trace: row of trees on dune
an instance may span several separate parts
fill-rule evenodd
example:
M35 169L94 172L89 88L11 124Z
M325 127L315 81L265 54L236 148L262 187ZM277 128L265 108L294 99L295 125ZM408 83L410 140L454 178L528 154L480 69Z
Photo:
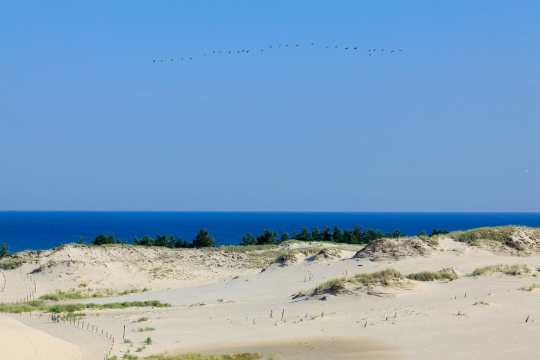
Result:
M206 229L200 229L194 240L191 242L184 240L179 236L175 237L171 235L170 236L164 235L158 235L155 239L147 235L140 239L135 236L133 243L134 245L145 246L156 246L174 248L194 248L213 247L217 242L214 238ZM123 241L115 237L114 234L109 235L101 234L91 241L91 245L128 244L125 240ZM83 241L79 241L79 243L84 243Z
M321 231L317 226L310 232L305 226L298 234L295 230L292 235L286 232L279 233L269 229L264 229L262 234L253 235L249 231L242 239L241 246L260 245L276 245L289 240L310 241L323 241L348 244L368 244L375 240L383 238L398 238L408 236L398 229L391 233L390 232L384 233L379 230L370 229L364 230L358 224L353 230L343 230L337 225L332 229L327 226ZM183 239L179 236L167 235L157 235L156 239L147 235L140 239L135 237L133 243L134 245L143 246L156 246L172 248L197 248L212 247L219 243L208 231L201 228L193 241L188 241ZM117 238L113 235L100 234L92 240L91 245L124 244L128 243ZM447 229L433 229L431 236L443 234L448 234ZM428 236L423 229L418 236Z
M253 235L249 231L242 239L241 246L260 245L276 245L289 240L310 241L323 241L350 244L368 244L375 240L383 238L398 238L408 236L397 229L392 233L388 232L383 234L380 230L367 229L363 231L361 226L357 225L353 230L343 230L337 226L332 229L327 226L322 231L316 226L312 232L304 227L299 234L294 230L292 236L286 232L279 233L269 229L264 229L262 234ZM191 241L184 240L180 236L164 235L157 235L156 239L146 235L140 239L135 237L132 245L143 246L153 246L173 248L198 248L213 247L220 242L207 232L209 231L201 228L195 238ZM113 235L100 234L91 241L91 245L95 245L128 244L126 240L121 240ZM3 242L0 247L0 258L7 256L9 253L9 247ZM431 236L448 234L450 232L445 229L433 229ZM79 244L86 244L86 239L81 237L78 241ZM423 229L418 236L428 236Z

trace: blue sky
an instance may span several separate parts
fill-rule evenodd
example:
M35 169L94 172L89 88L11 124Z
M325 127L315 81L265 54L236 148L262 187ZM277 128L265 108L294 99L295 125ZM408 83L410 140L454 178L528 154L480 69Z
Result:
M0 210L162 210L331 211L540 211L540 48L539 1L51 1L3 1L0 14ZM210 55L213 50L232 51L250 48L250 54ZM301 43L299 48L268 50L269 45ZM386 49L369 57L366 49ZM343 50L345 46L358 46L357 52ZM180 62L179 58L193 56L195 60ZM401 53L389 54L390 49L404 49ZM340 49L325 49L336 44Z

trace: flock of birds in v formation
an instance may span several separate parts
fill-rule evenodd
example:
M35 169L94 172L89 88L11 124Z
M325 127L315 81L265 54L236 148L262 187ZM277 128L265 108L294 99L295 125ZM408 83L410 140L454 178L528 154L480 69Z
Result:
M251 52L251 50L243 50L229 51L213 50L211 54L213 55L218 54L223 54L221 53L228 54L247 54ZM333 46L326 46L325 49L340 49L356 51L358 50L358 47L339 47L337 45ZM368 56L372 56L372 54L378 51L380 52L384 52L384 48L379 49L368 49L367 52ZM293 46L286 43L286 45L278 45L277 48L288 48ZM404 50L394 50L386 51L390 53L401 52ZM183 57L179 59L182 60L181 61L185 59L192 60L195 58L193 57ZM267 50L268 51L276 47L271 44ZM263 53L266 50L261 48L259 52ZM300 47L300 44L295 44L294 48L295 47ZM315 43L311 43L311 47L315 45ZM158 62L154 58L153 63ZM203 57L207 56L206 52ZM163 58L160 62L164 62ZM169 61L174 61L174 58Z

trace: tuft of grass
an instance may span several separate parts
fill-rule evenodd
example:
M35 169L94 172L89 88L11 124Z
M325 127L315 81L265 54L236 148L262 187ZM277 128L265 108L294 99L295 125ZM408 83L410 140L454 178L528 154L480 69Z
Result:
M536 289L540 288L540 285L538 284L532 284L532 285L528 287L524 287L526 286L520 288L520 290L527 291L534 291Z
M144 322L149 320L149 318L147 317L140 317L140 318L135 321L138 322Z
M132 341L129 339L124 339L124 341L123 342L128 344L132 344Z
M491 275L498 272L503 273L507 275L511 275L515 276L520 275L525 275L530 273L531 269L528 265L524 264L504 265L506 264L498 264L496 265L491 265L475 269L471 275L474 276Z
M148 345L151 345L153 342L151 338L150 337L147 337L146 341L145 339L145 343Z
M489 303L483 300L481 301L476 302L472 305L490 305Z
M130 360L138 360L138 357L134 355L128 354L124 354L123 359Z
M394 269L387 269L384 270L367 274L364 273L360 274L356 274L354 277L354 282L367 286L381 284L385 286L389 286L393 282L397 280L403 280L405 277L398 271Z
M153 331L156 329L153 327L146 327L144 328L138 328L138 330L136 331L141 332L149 331Z
M406 277L411 280L420 281L439 281L448 280L450 281L455 280L459 277L457 275L450 271L433 272L427 271L416 273L407 275Z
M189 354L184 354L171 356L163 355L157 355L145 358L148 360L258 360L263 358L259 354L253 353L246 353L227 355L204 355L197 353L191 353Z
M145 349L147 348L144 346L142 347L140 347L136 349L136 352L141 352Z

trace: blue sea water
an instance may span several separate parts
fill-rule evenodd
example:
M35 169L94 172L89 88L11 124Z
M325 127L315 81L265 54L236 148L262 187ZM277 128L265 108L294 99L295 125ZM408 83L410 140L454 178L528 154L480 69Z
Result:
M0 215L0 243L4 242L9 245L12 252L28 249L45 249L57 246L61 243L76 242L81 236L90 240L101 233L114 234L118 238L132 242L135 236L140 238L147 234L154 237L158 234L178 235L187 240L192 240L200 228L205 228L223 245L237 245L247 232L260 233L266 228L292 234L293 230L300 232L303 226L312 230L317 225L321 230L327 225L331 227L337 225L344 229L351 229L356 225L360 225L364 228L378 229L384 232L393 232L396 228L410 235L418 234L423 229L429 234L433 228L445 228L449 230L462 230L484 226L521 225L540 227L540 213L379 213L293 212L18 212L2 211Z

